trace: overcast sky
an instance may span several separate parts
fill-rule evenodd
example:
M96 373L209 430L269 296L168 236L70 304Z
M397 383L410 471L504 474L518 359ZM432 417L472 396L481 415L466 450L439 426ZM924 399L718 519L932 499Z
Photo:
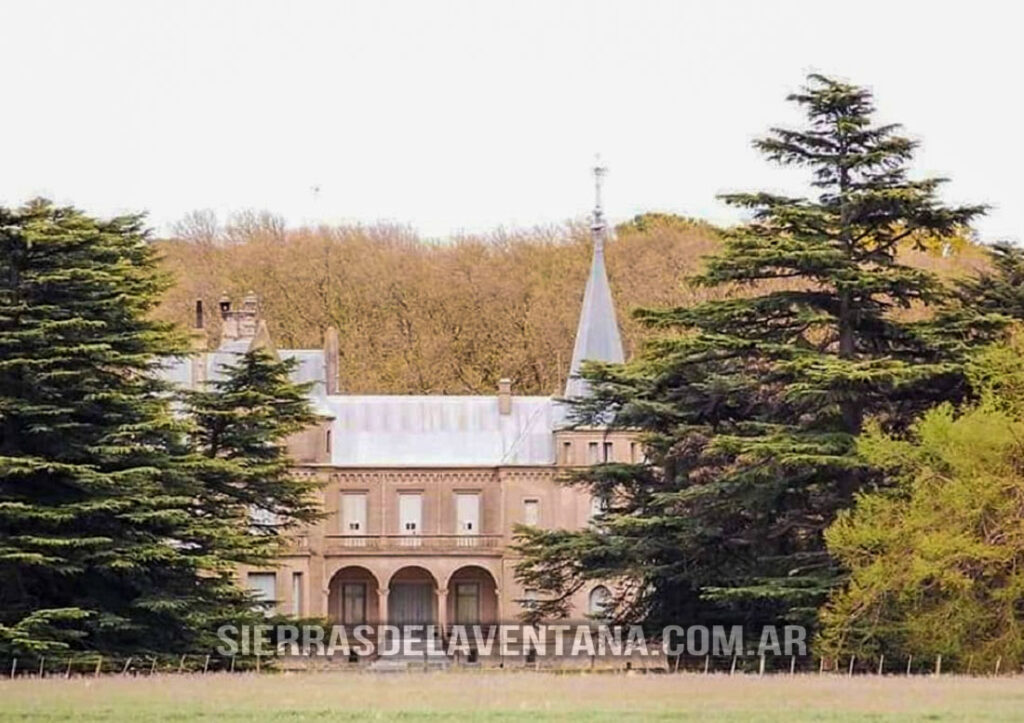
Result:
M771 125L800 120L783 98L812 70L833 74L875 89L880 120L901 122L922 144L915 171L949 177L948 200L991 203L994 209L978 226L985 239L1024 238L1021 15L1010 2L722 2L585 2L297 1L120 2L0 0L0 71L2 75L0 204L14 204L40 194L102 214L144 209L159 230L191 210L267 209L295 224L316 221L403 222L431 236L582 218L591 204L590 166L597 151L609 167L605 205L615 221L645 210L669 211L724 222L737 218L714 197L723 191L760 189L800 192L806 174L775 169L760 158L749 142Z

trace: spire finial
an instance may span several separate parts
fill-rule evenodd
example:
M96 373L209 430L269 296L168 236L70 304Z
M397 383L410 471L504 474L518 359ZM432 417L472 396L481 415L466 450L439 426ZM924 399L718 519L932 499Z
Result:
M602 202L602 191L603 177L607 174L608 168L602 165L600 154L595 154L595 164L592 170L594 175L595 187L595 203L591 228L595 243L598 246L602 245L603 239L603 233L606 227L603 211Z

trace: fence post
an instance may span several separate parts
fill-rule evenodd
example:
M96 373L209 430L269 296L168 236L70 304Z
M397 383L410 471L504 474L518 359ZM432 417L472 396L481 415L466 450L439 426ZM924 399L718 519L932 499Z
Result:
M881 654L879 660L878 669L877 673L879 676L883 675L884 663L885 658L884 654Z
M705 675L709 674L710 660L710 655L708 654L705 659L704 673Z
M795 655L791 655L791 659L790 672L791 675L795 675L796 660Z
M126 675L129 668L134 657L130 656L129 656L126 661L126 662L122 671L122 676Z
M206 674L208 670L208 667L210 659L210 655L208 654L207 653L204 664L203 673Z
M152 660L150 672L150 676L152 676L155 672L156 665L157 661L156 657L154 656Z
M103 656L98 656L96 667L94 672L94 676L97 677L101 674L102 666Z
M913 655L911 654L908 658L907 668L906 672L908 676L911 675L912 663L913 659Z
M998 676L999 674L1001 663L1001 656L998 656L995 665L995 676Z
M71 656L68 657L65 679L69 679L71 674L72 660Z
M942 659L941 653L936 658L935 674L936 676L941 675Z
M738 655L734 654L732 661L730 672L730 676L735 674L737 660L737 656Z
M12 662L10 677L13 679L14 678L16 674L17 664L17 658L15 657Z
M235 655L232 655L230 661L230 672L234 674L235 666Z
M41 678L45 677L45 667L44 669L45 655L40 660L39 673L39 677Z
M851 658L849 667L848 676L852 677L855 663L856 659L855 655L852 655Z
M178 674L182 673L185 661L186 655L187 654L183 654L180 659L178 669Z
M825 659L823 656L820 658L819 671L819 675L822 675L824 673L825 665Z

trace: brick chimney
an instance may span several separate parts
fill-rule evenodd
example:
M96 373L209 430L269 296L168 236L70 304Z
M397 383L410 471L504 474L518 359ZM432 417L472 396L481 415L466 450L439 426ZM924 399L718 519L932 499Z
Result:
M231 301L227 295L222 296L219 305L222 321L222 332L221 337L222 343L244 340L250 340L256 337L259 323L259 306L258 297L251 291L244 297L240 310L233 310Z
M507 415L511 413L511 380L508 378L501 378L498 383L498 401L499 413L502 415Z

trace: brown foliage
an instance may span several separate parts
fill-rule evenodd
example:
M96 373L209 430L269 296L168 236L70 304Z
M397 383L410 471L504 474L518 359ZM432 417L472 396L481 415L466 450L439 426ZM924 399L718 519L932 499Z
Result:
M175 229L176 238L159 242L165 265L179 281L160 307L160 317L189 325L194 299L202 298L210 310L224 291L237 300L250 289L256 292L276 343L283 348L320 348L324 329L333 324L339 328L341 389L349 393L493 393L500 377L511 377L517 394L559 394L565 383L590 255L587 229L579 224L456 238L448 242L426 242L406 228L381 225L287 229L281 220L269 214L246 213L222 229L210 215L199 211L184 219ZM699 269L701 258L717 249L718 235L712 226L671 216L647 215L619 227L607 250L607 263L628 356L637 349L645 333L629 314L636 307L686 305L723 295L724 291L689 287L684 279ZM934 253L915 252L912 261L947 275L961 273L981 256L969 248L948 259ZM209 325L216 338L217 318Z

